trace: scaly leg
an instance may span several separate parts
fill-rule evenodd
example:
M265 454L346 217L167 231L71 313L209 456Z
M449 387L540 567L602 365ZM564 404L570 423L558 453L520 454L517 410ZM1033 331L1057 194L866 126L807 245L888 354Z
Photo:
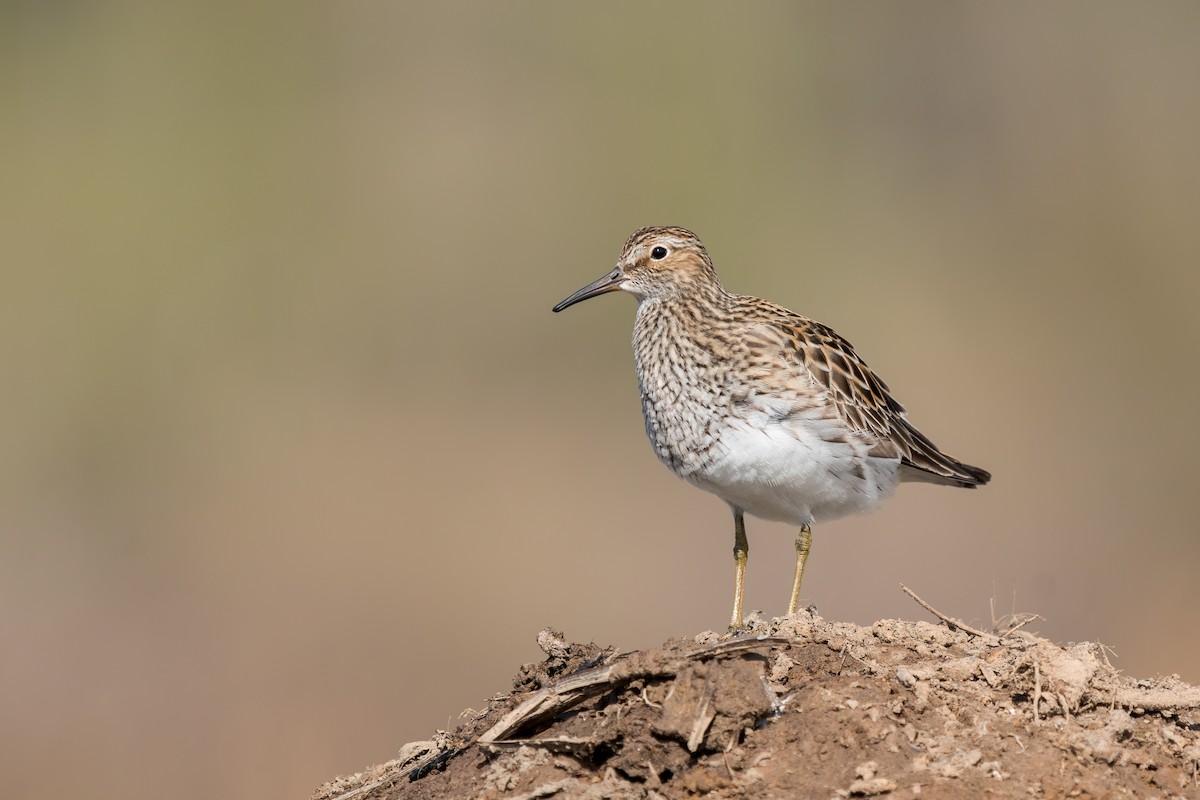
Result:
M800 591L803 574L810 549L812 540L810 526L804 525L798 534L795 541L796 555L796 563L793 587L788 608L788 616L795 614L799 606Z
M748 540L746 536L742 508L732 507L735 525L735 543L734 547L735 567L735 594L729 629L734 630L740 627L742 623L742 613L745 572L748 556Z

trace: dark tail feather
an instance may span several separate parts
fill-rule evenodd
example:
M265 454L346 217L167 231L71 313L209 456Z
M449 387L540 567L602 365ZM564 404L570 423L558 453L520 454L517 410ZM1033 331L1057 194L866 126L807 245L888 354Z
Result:
M992 474L984 469L963 463L943 453L926 437L910 425L906 425L911 443L910 454L902 459L902 480L923 482L967 488L973 488L989 483Z
M936 467L919 465L907 459L902 459L902 480L922 482L966 488L974 488L987 484L991 478L991 473L984 469L960 462L941 453L942 457Z

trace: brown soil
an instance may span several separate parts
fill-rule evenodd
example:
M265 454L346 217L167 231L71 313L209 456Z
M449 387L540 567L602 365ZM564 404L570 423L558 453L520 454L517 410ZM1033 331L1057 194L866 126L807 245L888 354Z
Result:
M802 613L768 622L754 616L736 639L708 633L667 643L662 649L621 654L593 645L569 644L551 629L538 636L547 660L520 668L512 689L496 695L455 731L404 746L397 759L359 774L337 779L318 789L313 800L382 800L386 798L672 798L698 796L753 798L919 797L924 798L1200 798L1200 689L1171 678L1138 681L1121 675L1108 664L1102 646L1086 643L1062 647L1021 630L998 636L940 624L883 620L867 629Z

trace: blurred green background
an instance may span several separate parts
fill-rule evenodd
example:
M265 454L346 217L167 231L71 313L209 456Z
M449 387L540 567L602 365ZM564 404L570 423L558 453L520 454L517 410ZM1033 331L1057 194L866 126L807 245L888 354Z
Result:
M304 797L323 780L386 759L506 686L543 626L627 650L725 624L732 579L730 516L721 502L673 479L645 444L629 347L633 301L612 295L552 316L553 303L612 267L625 236L642 224L684 224L702 235L730 289L769 298L837 327L890 384L918 424L952 454L994 471L994 484L976 493L906 485L879 514L818 527L804 595L827 617L867 624L882 616L927 617L896 586L902 580L944 611L990 625L989 602L1046 616L1035 628L1058 641L1103 640L1130 674L1176 673L1200 682L1198 528L1190 510L1200 466L1200 314L1200 6L1193 3L315 3L112 3L6 3L0 14L0 365L0 783L9 797ZM790 586L793 530L751 519L747 607L782 613Z

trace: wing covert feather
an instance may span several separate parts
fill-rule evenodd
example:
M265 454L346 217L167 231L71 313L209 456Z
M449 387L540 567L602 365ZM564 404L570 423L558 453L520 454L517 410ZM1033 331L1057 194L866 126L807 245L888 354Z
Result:
M870 454L886 458L901 458L901 463L928 475L925 480L963 486L986 483L990 475L985 471L962 463L943 453L908 421L906 409L894 398L885 382L858 356L850 342L828 326L764 301L756 301L759 318L782 340L783 347L778 356L801 373L795 377L808 380L826 394L831 412L850 430L870 440Z

